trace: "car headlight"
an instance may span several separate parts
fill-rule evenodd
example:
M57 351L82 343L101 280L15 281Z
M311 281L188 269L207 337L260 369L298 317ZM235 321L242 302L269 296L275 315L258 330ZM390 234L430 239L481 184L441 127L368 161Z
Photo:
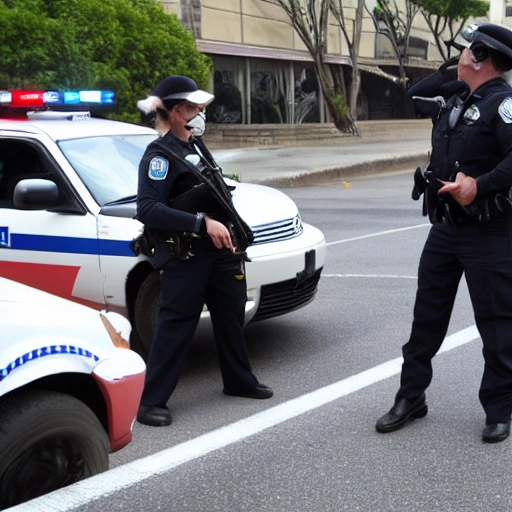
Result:
M112 312L100 311L100 317L107 331L114 346L120 348L130 349L129 341L128 341L131 331L131 327L127 319L118 314Z

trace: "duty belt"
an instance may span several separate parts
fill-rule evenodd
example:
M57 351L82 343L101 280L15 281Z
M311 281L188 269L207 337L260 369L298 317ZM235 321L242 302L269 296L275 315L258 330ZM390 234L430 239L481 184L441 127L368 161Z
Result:
M414 185L411 198L418 201L423 193L423 207L422 212L423 216L428 216L431 223L444 222L459 226L470 224L485 224L496 218L505 216L512 212L512 187L507 194L498 193L475 199L470 205L464 207L459 204L448 194L443 194L439 196L438 192L442 185L432 171L418 167L414 174Z

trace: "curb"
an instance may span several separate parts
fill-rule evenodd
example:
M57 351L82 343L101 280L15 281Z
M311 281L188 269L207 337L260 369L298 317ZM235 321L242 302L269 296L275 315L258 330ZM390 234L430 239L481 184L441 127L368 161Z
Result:
M346 166L338 166L299 172L283 176L264 178L252 180L247 182L283 188L290 188L316 185L331 181L351 179L357 177L369 176L370 175L410 167L411 175L416 167L420 165L424 165L428 158L428 151L409 155L403 155L394 157L378 159ZM242 181L244 181L243 173L242 175Z

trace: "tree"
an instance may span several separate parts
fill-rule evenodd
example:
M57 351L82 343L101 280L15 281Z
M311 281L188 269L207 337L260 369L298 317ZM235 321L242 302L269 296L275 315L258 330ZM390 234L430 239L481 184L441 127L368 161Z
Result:
M348 28L348 23L345 17L343 0L332 0L331 11L339 26L342 31L344 38L348 48L352 64L352 68L349 101L349 109L352 119L357 119L357 102L360 90L361 80L358 64L359 50L361 35L364 4L364 0L357 0L355 12L355 17L352 23L351 37ZM356 133L359 134L357 128L356 126Z
M445 47L444 41L455 39L470 18L487 16L489 8L489 3L484 0L465 0L462 2L459 0L408 0L418 6L428 25L433 35L442 58L446 60L450 58L450 47Z
M0 51L2 55L2 66L0 70L0 88L28 87L50 89L110 89L116 92L116 105L111 116L133 121L137 120L136 101L145 97L158 81L171 74L183 74L191 77L202 87L207 87L212 61L197 50L192 34L180 24L176 16L167 14L156 0L0 0L0 17L2 24L0 35Z
M346 104L345 99L339 86L335 86L333 77L328 66L325 62L327 47L327 31L329 14L334 0L263 0L277 5L281 7L287 15L293 27L305 45L313 60L315 70L327 107L335 125L340 131L354 133L358 132Z
M409 38L413 21L419 9L417 5L409 0L405 0L405 13L398 6L396 0L377 0L376 7L371 15L377 33L387 37L391 43L394 52L398 62L400 82L405 87L407 80L405 69L405 64L407 63L409 51Z

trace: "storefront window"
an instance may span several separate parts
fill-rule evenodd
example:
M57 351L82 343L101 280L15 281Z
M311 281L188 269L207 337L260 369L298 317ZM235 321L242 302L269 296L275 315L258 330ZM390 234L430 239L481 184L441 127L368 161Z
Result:
M275 71L253 71L251 74L251 121L255 124L266 124L287 123L286 108L284 100L284 96L279 86Z
M213 73L213 93L215 97L213 102L206 109L207 122L222 124L239 124L245 122L244 115L244 78L243 76L244 64L243 58L216 55L212 56L214 72Z
M246 57L229 58L222 55L213 55L212 59L214 64L213 85L214 100L206 109L207 122L219 124L286 124L317 123L321 122L320 108L321 96L315 69L310 62L294 62Z
M297 124L306 123L316 123L320 122L319 109L319 93L318 80L314 68L296 64L295 69L295 118L294 122Z
M235 84L235 78L233 72L229 70L224 70L216 69L214 72L214 92L215 100L206 108L207 120L214 123L227 124L236 124L242 122L242 98L240 90Z
M250 59L249 64L250 69L251 123L256 124L267 124L286 123L290 122L289 110L292 105L292 99L288 98L289 94L294 92L289 83L290 67L289 62L266 59Z

